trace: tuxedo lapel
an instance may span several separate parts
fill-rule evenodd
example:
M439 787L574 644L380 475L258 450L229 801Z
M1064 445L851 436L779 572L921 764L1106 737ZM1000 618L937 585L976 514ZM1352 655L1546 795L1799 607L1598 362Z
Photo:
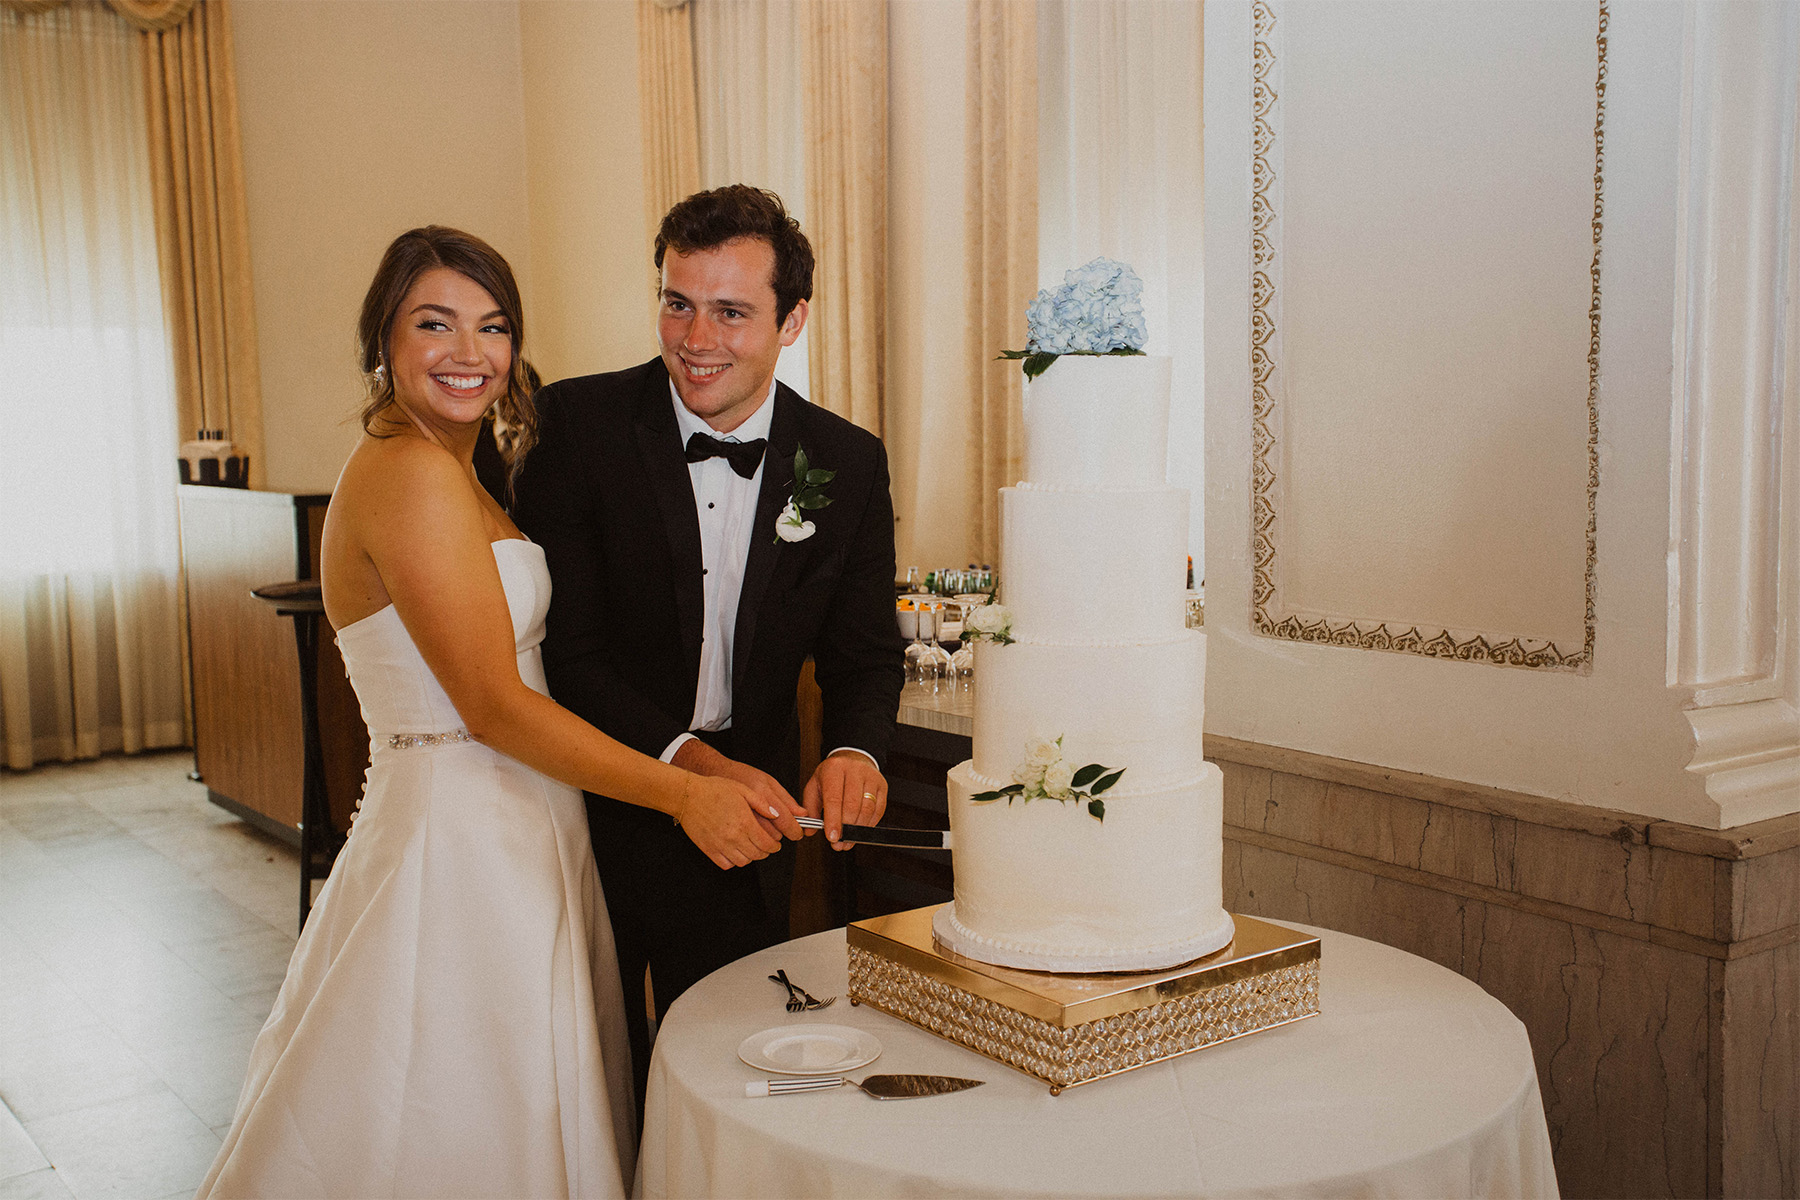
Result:
M783 546L775 534L776 519L791 494L794 455L799 439L800 399L784 385L777 385L773 400L774 408L756 510L734 624L732 676L735 685L742 681L765 592Z
M665 370L651 370L633 424L633 432L650 490L650 498L658 509L671 554L672 580L685 665L690 678L698 678L704 609L702 548L698 516L689 470L684 457Z

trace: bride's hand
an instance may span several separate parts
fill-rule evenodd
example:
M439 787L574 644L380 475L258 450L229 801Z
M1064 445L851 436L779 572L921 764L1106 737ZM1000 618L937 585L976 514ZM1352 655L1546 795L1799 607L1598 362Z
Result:
M767 813L758 809L756 796L749 787L732 779L689 772L684 802L675 817L683 830L699 849L722 869L744 866L775 852L782 843L770 832L765 820Z

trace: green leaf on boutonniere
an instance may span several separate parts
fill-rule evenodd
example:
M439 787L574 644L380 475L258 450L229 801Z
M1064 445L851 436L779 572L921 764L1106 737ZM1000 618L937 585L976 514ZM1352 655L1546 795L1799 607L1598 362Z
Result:
M1104 802L1098 799L1090 799L1087 806L1087 809L1090 815L1103 822L1105 813Z
M790 496L790 502L795 510L805 511L822 509L831 503L831 498L824 494L823 487L835 479L836 471L812 467L803 447L797 446L793 461L794 475Z

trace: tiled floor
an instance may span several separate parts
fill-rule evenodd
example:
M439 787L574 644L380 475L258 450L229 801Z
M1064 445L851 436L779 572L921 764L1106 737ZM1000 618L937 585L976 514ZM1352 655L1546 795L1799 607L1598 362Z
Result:
M271 1006L296 940L297 854L206 801L204 787L187 780L192 754L180 752L0 774L0 1200L190 1197L209 1166L231 1118L252 1042Z

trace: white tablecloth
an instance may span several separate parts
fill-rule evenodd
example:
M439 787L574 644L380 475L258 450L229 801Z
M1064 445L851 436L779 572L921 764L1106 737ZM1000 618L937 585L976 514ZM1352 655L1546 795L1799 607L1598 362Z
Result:
M1115 1196L1557 1196L1550 1145L1526 1030L1504 1006L1456 973L1395 949L1343 934L1309 929L1322 938L1321 1016L1051 1095L1045 1084L846 997L820 1012L788 1015L782 988L765 978L778 966L816 995L847 995L844 932L835 930L773 948L717 971L674 1003L659 1034L650 1079L637 1191L644 1197ZM746 1099L745 1083L769 1077L736 1058L739 1042L759 1029L808 1022L854 1025L876 1035L884 1053L852 1073L932 1073L984 1079L985 1086L947 1096L881 1103L852 1089L774 1098Z

